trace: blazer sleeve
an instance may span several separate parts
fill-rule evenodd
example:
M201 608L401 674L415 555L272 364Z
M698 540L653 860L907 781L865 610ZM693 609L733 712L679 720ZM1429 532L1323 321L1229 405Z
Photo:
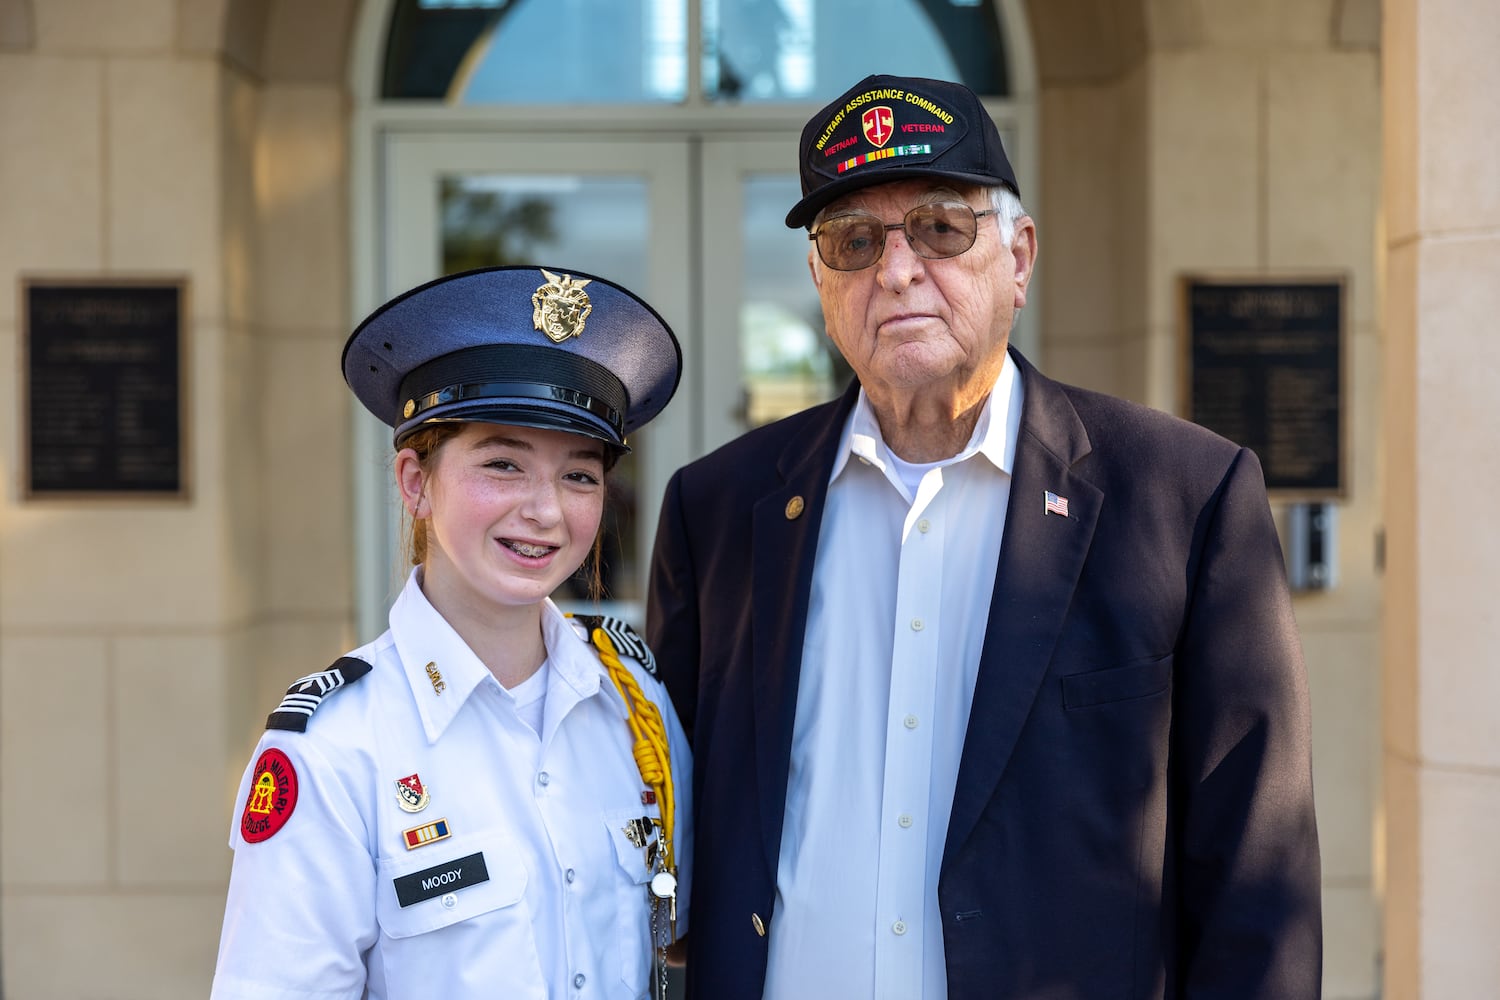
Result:
M1309 700L1304 665L1281 554L1259 463L1253 453L1242 448L1229 471L1217 505L1205 511L1201 556L1194 575L1174 683L1173 779L1177 784L1175 875L1179 904L1178 995L1191 998L1278 1000L1319 997L1321 986L1320 868L1311 776Z

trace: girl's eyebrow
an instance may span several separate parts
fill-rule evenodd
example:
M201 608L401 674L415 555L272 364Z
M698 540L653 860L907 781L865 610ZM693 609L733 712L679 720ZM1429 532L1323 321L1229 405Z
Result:
M480 439L471 446L475 450L491 447L507 447L533 453L535 449L530 442L520 439L506 436L502 433L495 433ZM604 460L603 449L583 446L569 452L569 458L576 460L596 460L602 463Z

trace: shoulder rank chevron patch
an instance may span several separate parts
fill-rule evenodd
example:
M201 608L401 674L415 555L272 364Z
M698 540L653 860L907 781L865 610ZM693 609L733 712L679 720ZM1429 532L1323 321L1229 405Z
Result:
M587 615L574 615L575 620L583 624L591 636L593 629L600 628L604 630L619 653L634 658L654 677L657 673L657 665L653 654L643 638L625 621L609 616Z
M305 732L309 718L325 698L347 684L357 681L371 670L371 664L355 657L342 657L326 670L300 678L290 686L278 707L267 719L267 729Z

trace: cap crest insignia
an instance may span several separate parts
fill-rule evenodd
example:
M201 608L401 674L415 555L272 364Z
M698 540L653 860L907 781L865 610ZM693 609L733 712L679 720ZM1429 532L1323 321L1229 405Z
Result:
M864 136L869 143L877 148L882 147L887 143L895 132L893 114L890 107L882 105L870 108L861 115L861 125Z
M571 337L580 336L592 308L588 295L583 289L592 279L575 280L569 275L555 275L545 269L539 269L548 282L538 288L532 296L534 326L555 343L561 343Z

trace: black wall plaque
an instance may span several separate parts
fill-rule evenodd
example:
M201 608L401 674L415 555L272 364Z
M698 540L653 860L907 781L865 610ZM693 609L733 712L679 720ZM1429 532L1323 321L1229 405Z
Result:
M1186 278L1185 287L1187 321L1190 419L1256 452L1262 464L1269 491L1308 498L1343 496L1343 283L1341 279L1244 279Z
M183 467L183 418L182 365L184 281L118 281L28 280L24 285L25 320L23 333L26 436L25 491L28 496L81 495L181 496L185 491Z

